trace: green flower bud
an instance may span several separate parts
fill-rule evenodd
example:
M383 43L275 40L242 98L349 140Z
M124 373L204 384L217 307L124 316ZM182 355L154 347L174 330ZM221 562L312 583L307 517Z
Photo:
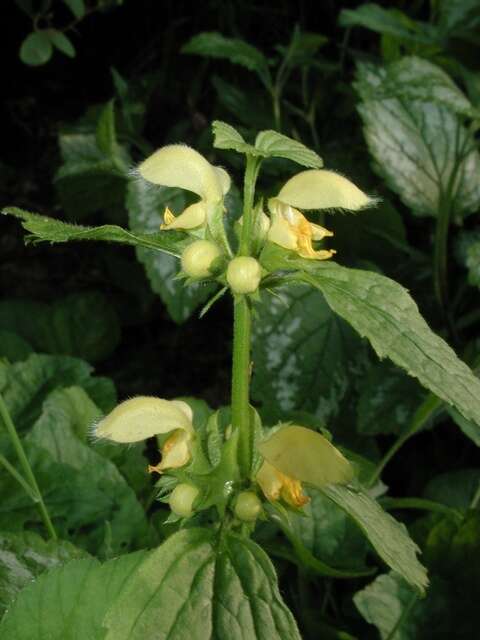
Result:
M243 521L252 522L258 517L262 510L262 503L255 493L251 491L244 491L239 494L236 501L234 511L237 518Z
M181 258L182 270L188 275L193 278L205 278L211 276L210 268L214 260L222 255L219 247L212 242L205 240L197 240L188 246L184 251Z
M177 515L183 517L189 517L193 514L193 510L192 506L199 493L198 487L185 483L180 483L175 487L170 496L169 501L171 510Z
M261 267L258 261L251 257L235 257L228 265L226 277L229 285L234 293L243 294L253 293L257 289L261 279Z

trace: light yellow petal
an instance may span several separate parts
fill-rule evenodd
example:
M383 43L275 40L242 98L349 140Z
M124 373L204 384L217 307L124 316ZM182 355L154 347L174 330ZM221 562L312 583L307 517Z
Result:
M355 211L373 205L376 201L365 194L346 178L334 172L326 170L308 170L299 173L286 182L277 196L279 200L292 206L307 210L311 209L338 208Z
M104 418L100 421L95 431L96 437L108 439L120 443L137 442L158 434L165 434L178 429L191 433L193 429L192 423L184 410L178 406L177 401L170 401L154 397L141 396L125 401L120 404Z
M303 494L302 487L300 481L287 476L279 471L269 463L264 460L256 476L256 480L265 496L270 501L275 501L281 498L290 505L298 508L304 506L310 499Z
M181 430L176 430L166 441L161 450L162 457L160 463L155 466L149 466L147 471L152 472L163 473L165 469L179 468L187 464L191 458L190 447L191 433Z
M312 230L312 236L313 240L318 241L322 240L326 237L333 237L334 233L331 231L319 225L310 222L311 232Z
M182 188L198 194L203 200L220 201L223 196L224 178L220 178L217 171L200 153L185 145L169 145L159 149L139 165L138 172L147 181L164 186Z
M342 454L324 437L318 433L304 427L293 425L289 425L281 428L269 438L258 445L258 450L263 457L280 472L292 478L309 483L319 488L331 483L347 483L353 478L353 470L350 464Z
M175 217L168 208L165 210L164 217L164 223L159 227L163 230L180 229L193 229L202 225L206 219L206 207L204 202L200 201L191 205L184 210L180 215Z
M217 174L217 177L220 183L224 197L230 189L231 183L231 179L228 173L221 167L214 166L214 168Z
M294 226L289 221L284 214L285 207L281 203L274 199L269 200L269 208L271 213L272 221L269 229L267 235L268 240L285 248L291 250L297 250L298 246L297 233Z

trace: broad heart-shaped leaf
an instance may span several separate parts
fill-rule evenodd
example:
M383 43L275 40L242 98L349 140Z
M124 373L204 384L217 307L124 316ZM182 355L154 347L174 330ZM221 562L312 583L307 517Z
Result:
M169 640L212 640L217 639L240 640L272 640L276 638L301 640L294 618L280 597L274 567L261 548L253 542L229 533L219 540L212 530L195 528L179 531L147 557L127 583L120 595L107 614L104 623L108 630L105 640L143 640L148 637Z
M137 257L144 266L153 290L160 296L173 320L178 323L186 321L195 310L213 293L214 289L211 285L196 284L186 287L184 281L175 278L180 268L180 262L171 256L141 247L137 247ZM127 200L127 208L129 212L130 227L136 233L143 234L158 230L163 220L163 214L167 205L179 214L186 206L185 191L157 186L153 186L142 180L134 180L129 185ZM174 231L164 231L159 233L168 243L171 233L175 239L178 234ZM185 242L184 247L192 242L191 238Z
M369 82L362 83L361 74L359 87L364 101L369 100L387 100L391 98L397 98L406 101L415 101L437 103L462 116L471 117L479 116L465 95L457 86L446 72L436 65L426 60L413 56L405 56L387 66L385 75L381 83L377 85Z
M94 377L92 367L82 360L66 356L53 356L32 354L25 361L12 364L0 363L0 390L17 429L24 431L31 427L42 411L42 405L48 394L55 389L68 387L76 385L84 389L93 401L107 414L116 404L116 394L114 386L111 380L107 378Z
M388 514L364 491L351 486L335 485L329 485L321 490L326 496L353 518L364 533L376 551L385 563L419 591L423 593L428 585L428 579L426 570L416 557L420 550L409 536L406 527L398 522Z
M74 133L65 133L60 136L60 147L63 163L55 175L55 182L61 202L67 216L72 220L77 221L98 211L107 212L112 211L117 221L119 213L125 210L123 208L128 178L127 168L131 162L125 150L119 147L115 157L106 154L98 145L96 134Z
M63 537L69 536L76 544L98 555L107 556L135 546L143 541L148 529L143 510L134 493L113 463L103 457L81 441L85 427L80 423L85 420L81 407L62 391L58 390L49 395L42 408L42 413L24 440L28 457L40 486L48 509L58 533ZM27 524L31 525L39 523L39 515L31 500L27 499L22 488L1 470L0 481L4 498L0 506L0 527L19 530ZM7 451L7 457L12 458L12 451Z
M480 382L473 373L456 355L446 342L432 332L419 312L418 307L405 289L398 283L378 273L343 267L333 262L314 264L270 244L262 253L261 262L270 271L280 269L287 270L304 269L296 274L298 279L320 289L331 308L353 326L361 336L367 337L379 357L388 357L441 399L457 408L464 416L480 425Z
M216 120L212 124L212 129L214 136L214 147L221 149L231 149L236 151L242 153L258 156L262 155L255 147L247 143L238 131L232 126L224 122Z
M135 572L147 556L147 552L142 551L121 556L102 565L95 559L87 559L75 560L46 572L22 591L3 619L0 629L1 640L103 640L105 632L102 623L105 613L121 592L124 585Z
M398 434L404 432L408 427L425 394L420 385L403 371L388 361L382 361L372 368L360 384L360 395L357 405L357 430L361 433L367 435L385 434L392 433Z
M187 243L185 234L173 231L166 234L158 232L149 234L133 233L116 225L104 225L97 227L92 227L66 223L62 221L26 211L15 207L8 207L2 210L2 214L12 215L22 220L22 226L33 235L26 239L58 243L71 241L90 240L112 242L143 247L160 251L176 256L180 256Z
M263 53L253 46L242 40L233 38L227 38L217 32L205 32L196 35L187 43L181 49L182 53L188 53L215 58L228 59L231 63L240 65L258 74L264 85L269 88L272 82L268 62Z
M262 403L262 409L273 423L287 413L302 410L314 414L326 424L337 415L343 398L348 390L350 373L365 355L364 345L352 329L332 311L321 293L309 286L289 284L274 292L279 295L262 294L262 302L255 307L256 316L253 335L253 372L252 389L255 399Z
M266 130L259 133L256 138L255 143L255 148L265 157L277 157L287 159L309 168L321 168L323 165L323 161L318 154L301 143L295 140L273 130Z
M56 566L64 564L70 560L81 558L87 556L86 552L79 549L69 542L60 540L53 540L45 541L37 533L31 532L10 533L0 532L0 617L22 589L43 572Z
M376 170L414 213L425 216L437 216L440 207L451 206L453 219L459 222L463 216L476 210L480 204L480 158L473 137L455 114L441 104L405 98L371 98L378 92L388 91L389 70L361 63L358 67L356 87L363 101L358 108L363 121L366 140L375 161Z
M0 329L13 331L33 345L37 351L44 353L61 354L81 357L91 362L99 361L109 356L118 345L120 338L120 325L116 312L104 295L94 291L75 293L58 300L51 305L22 299L4 300L0 302Z

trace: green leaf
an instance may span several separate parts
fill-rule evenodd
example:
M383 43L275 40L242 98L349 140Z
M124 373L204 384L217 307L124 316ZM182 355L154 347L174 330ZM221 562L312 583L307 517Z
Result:
M431 44L435 41L436 35L435 30L428 24L411 20L405 13L396 9L385 9L373 3L366 3L353 10L341 10L339 22L341 26L346 27L360 26L382 34L386 34L408 42L426 44Z
M114 210L116 214L123 209L128 179L127 168L131 162L124 149L118 147L118 152L114 158L107 155L97 146L97 138L95 134L77 133L67 133L60 135L59 142L63 163L55 175L55 184L63 207L67 215L74 221L99 211Z
M149 234L134 233L115 225L104 225L97 227L90 227L66 223L58 220L23 210L16 207L9 207L3 210L4 215L12 215L21 219L23 228L30 232L35 240L48 241L52 243L57 243L71 241L89 240L113 242L135 246L140 246L164 252L176 256L180 256L188 241L183 233L171 231L167 234L158 232Z
M29 34L24 40L20 49L20 58L24 64L32 66L39 66L48 62L52 55L53 49L51 41L48 35L45 31L37 31Z
M276 638L300 639L295 621L280 596L273 566L264 552L254 542L229 534L217 542L214 531L203 529L188 529L175 534L145 560L129 581L105 618L105 625L108 629L105 640L135 640L158 636L167 639L192 637L207 640L226 638L233 640L269 640Z
M184 282L174 277L179 273L180 265L179 261L167 255L144 248L137 247L137 257L144 266L154 292L159 294L173 320L178 323L185 322L198 307L211 296L215 289L210 285L202 283L185 286ZM127 208L129 212L130 226L135 234L145 235L158 229L163 219L163 214L167 205L175 211L181 212L186 206L186 199L185 192L177 189L170 189L162 187L153 187L144 181L137 180L130 183L128 191ZM170 231L164 231L159 233L161 241L168 243L179 236L186 238L181 245L176 243L177 250L179 255L192 240L183 234ZM182 251L178 250L182 246Z
M380 576L363 590L356 593L353 599L356 606L360 613L367 622L376 626L383 640L395 637L395 640L419 640L420 636L417 623L419 611L416 594L400 576L391 573Z
M256 137L255 144L256 149L265 157L277 157L287 159L309 168L321 168L323 165L323 161L318 154L301 143L278 132L271 130L266 130L259 133Z
M85 12L85 4L84 0L64 0L64 2L70 9L75 17L75 18L80 19L84 16Z
M256 315L253 331L253 349L254 373L252 383L253 394L273 423L287 413L302 410L314 414L325 424L339 413L342 402L349 388L350 371L365 352L360 340L347 324L332 311L320 292L310 287L292 284L275 290L275 295L262 293L262 302L255 307Z
M21 361L27 358L33 351L32 346L25 340L14 332L5 330L1 327L0 332L0 358L4 358L11 362ZM0 312L0 323L1 321L1 310Z
M102 565L95 559L85 559L73 561L45 573L23 590L5 616L0 627L3 640L101 640L104 636L102 621L106 612L121 592L124 584L138 568L147 556L145 550L110 560Z
M93 370L91 366L80 360L65 356L53 356L33 354L26 360L12 365L0 363L0 390L18 430L26 430L37 420L41 412L43 402L48 394L55 389L68 387L75 385L82 387L99 407L105 412L110 411L116 403L116 396L112 381L106 378L97 378L92 376Z
M103 108L97 123L96 134L96 140L98 148L107 156L114 157L117 153L117 147L115 127L115 120L114 101L110 100Z
M362 382L360 388L360 395L357 406L357 428L360 433L367 435L372 435L393 433L397 434L403 432L410 424L416 411L425 393L415 380L408 376L400 369L387 362L380 362L370 370Z
M428 585L428 579L426 570L417 558L417 554L420 550L409 536L406 527L395 520L380 507L378 503L362 490L340 485L330 485L321 490L325 495L348 514L362 530L374 548L385 563L419 591L423 593Z
M72 400L72 392L57 390L50 394L42 407L42 412L24 441L28 457L43 493L46 505L59 535L70 538L78 545L97 555L112 555L143 542L148 528L142 507L114 464L82 442L77 433L84 434L85 428L84 422L89 416L78 405L79 394ZM0 509L0 526L4 528L20 528L40 521L37 510L18 485L2 471L0 475L0 483L5 494ZM12 510L15 514L15 523L11 517ZM92 412L91 407L87 407L87 412Z
M425 488L423 494L425 498L444 504L457 509L466 510L470 507L480 486L480 469L463 469L458 471L453 471L441 474L431 479Z
M120 338L120 323L115 311L106 298L98 292L73 293L51 305L18 299L0 301L0 328L15 331L31 343L37 351L54 354L61 354L81 357L91 362L101 361L111 354L118 345Z
M54 46L68 57L73 58L75 57L76 53L75 49L71 41L65 34L60 31L54 29L50 29L46 32L51 41Z
M447 409L450 416L456 424L461 430L476 446L480 447L480 430L479 426L475 421L469 420L465 418L453 407L448 407Z
M34 532L11 533L1 532L0 537L0 618L21 590L43 572L56 566L64 564L70 560L85 557L86 553L68 542L60 540L51 540L47 542Z
M389 92L389 71L383 68L362 64L358 66L356 87L363 101L358 108L363 121L365 137L371 153L375 160L375 169L416 215L436 217L441 207L448 206L452 208L453 220L459 222L463 216L476 210L480 204L480 184L476 177L480 174L480 157L471 133L465 128L457 116L441 104L403 97L395 98L371 98L378 92Z
M458 358L453 350L440 337L433 333L419 312L417 306L406 290L398 283L378 273L343 267L333 262L312 265L311 261L301 260L294 254L268 244L261 257L261 263L269 270L285 269L289 270L303 268L303 272L297 274L298 279L320 289L331 308L353 326L361 336L367 337L379 357L388 357L441 399L457 408L464 416L480 425L480 382L471 370Z
M463 231L460 235L457 244L457 251L462 262L468 271L468 283L473 286L480 288L480 230L474 230L472 231Z
M444 106L454 113L471 118L478 117L478 113L464 94L445 71L438 66L426 60L413 56L406 56L386 67L386 72L380 83L376 84L370 81L362 82L362 71L360 71L359 89L363 100L388 100L394 98L405 101L415 101L433 103Z
M438 26L445 36L459 38L471 41L473 43L477 43L478 29L480 22L480 7L477 0L439 0L437 5L438 17Z
M310 501L302 510L301 514L293 513L289 514L289 519L295 533L316 558L341 569L350 570L365 571L365 563L368 546L366 539L350 517L320 491L309 487L308 493Z
M216 120L212 124L212 128L214 136L214 147L222 149L232 149L238 152L256 156L261 155L252 145L247 144L239 132L232 126L224 122Z
M187 43L181 49L182 53L186 53L195 54L207 57L225 59L229 60L232 64L237 64L257 73L264 85L269 89L272 83L268 62L263 53L253 46L242 40L233 38L227 38L217 32L205 32L196 35Z

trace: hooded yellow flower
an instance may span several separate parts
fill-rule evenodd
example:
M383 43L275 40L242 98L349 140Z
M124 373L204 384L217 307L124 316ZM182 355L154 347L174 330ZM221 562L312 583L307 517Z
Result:
M307 170L296 175L286 182L276 197L269 200L268 205L272 218L272 222L267 236L269 240L283 247L298 252L302 258L325 260L334 255L335 250L322 250L316 251L313 247L313 241L319 241L326 237L333 236L332 232L319 225L309 222L297 208L306 210L339 208L353 211L357 211L375 203L375 200L369 197L348 180L332 171L322 170Z
M192 410L186 402L174 400L170 401L161 398L140 396L126 401L120 404L98 423L95 430L96 437L108 439L120 443L131 443L140 441L153 436L171 434L165 442L161 450L162 458L160 463L154 467L149 467L149 471L156 471L160 473L169 468L178 468L188 463L191 459L190 444L193 435Z
M174 229L188 230L204 226L211 209L222 205L223 198L229 190L231 181L229 175L224 169L211 165L200 153L185 145L176 144L163 147L155 152L139 165L138 172L146 181L159 185L184 189L199 195L200 200L186 208L179 216L175 217L167 207L164 214L164 224L160 227L165 230Z
M334 483L345 484L351 481L353 477L353 470L347 459L323 436L307 428L295 425L286 425L281 427L267 439L258 445L258 450L265 460L257 473L256 480L268 500L273 501L281 498L290 505L301 508L309 499L302 492L302 481L318 488Z

